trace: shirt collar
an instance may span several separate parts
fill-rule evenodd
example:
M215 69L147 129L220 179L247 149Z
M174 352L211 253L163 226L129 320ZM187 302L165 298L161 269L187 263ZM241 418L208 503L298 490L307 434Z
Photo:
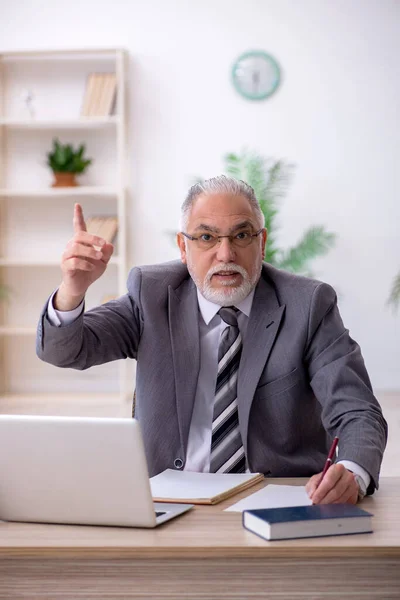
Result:
M207 326L217 313L220 310L221 306L210 301L204 298L204 297L197 288L197 294L199 309L205 323ZM241 302L233 305L237 308L249 318L251 310L255 291L255 287L245 299Z

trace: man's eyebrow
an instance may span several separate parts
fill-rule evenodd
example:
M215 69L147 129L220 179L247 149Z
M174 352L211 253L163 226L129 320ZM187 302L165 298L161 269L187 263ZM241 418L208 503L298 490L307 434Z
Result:
M195 229L194 231L206 231L214 233L219 234L221 230L219 228L211 226L212 225L203 224L199 224ZM243 221L230 229L230 233L232 233L246 228L250 228L254 229L254 224L250 221Z
M251 228L254 229L254 226L252 222L250 221L245 221L241 223L240 223L232 228L231 231L232 232L247 228Z
M194 231L207 231L215 233L219 233L221 231L217 228L206 224L199 224L195 229Z

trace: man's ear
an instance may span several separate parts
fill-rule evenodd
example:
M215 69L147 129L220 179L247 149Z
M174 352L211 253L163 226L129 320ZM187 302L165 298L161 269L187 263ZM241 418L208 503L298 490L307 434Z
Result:
M265 251L268 235L267 229L264 228L261 234L262 238L262 257L264 260L265 255Z
M176 241L180 251L181 259L181 260L183 264L187 264L186 257L186 245L184 237L181 233L178 233L176 237Z

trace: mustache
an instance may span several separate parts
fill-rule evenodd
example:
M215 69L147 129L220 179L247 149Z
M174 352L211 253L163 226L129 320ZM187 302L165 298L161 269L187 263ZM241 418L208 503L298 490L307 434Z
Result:
M206 276L206 282L210 281L213 275L224 272L228 273L231 272L239 273L245 280L248 278L248 274L244 268L234 263L227 263L229 264L216 265L210 268Z

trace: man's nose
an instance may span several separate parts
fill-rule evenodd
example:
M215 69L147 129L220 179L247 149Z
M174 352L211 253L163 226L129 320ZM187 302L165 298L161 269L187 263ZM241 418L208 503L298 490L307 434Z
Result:
M216 257L219 261L228 263L233 261L236 255L233 245L228 237L222 237L217 243L217 252Z

